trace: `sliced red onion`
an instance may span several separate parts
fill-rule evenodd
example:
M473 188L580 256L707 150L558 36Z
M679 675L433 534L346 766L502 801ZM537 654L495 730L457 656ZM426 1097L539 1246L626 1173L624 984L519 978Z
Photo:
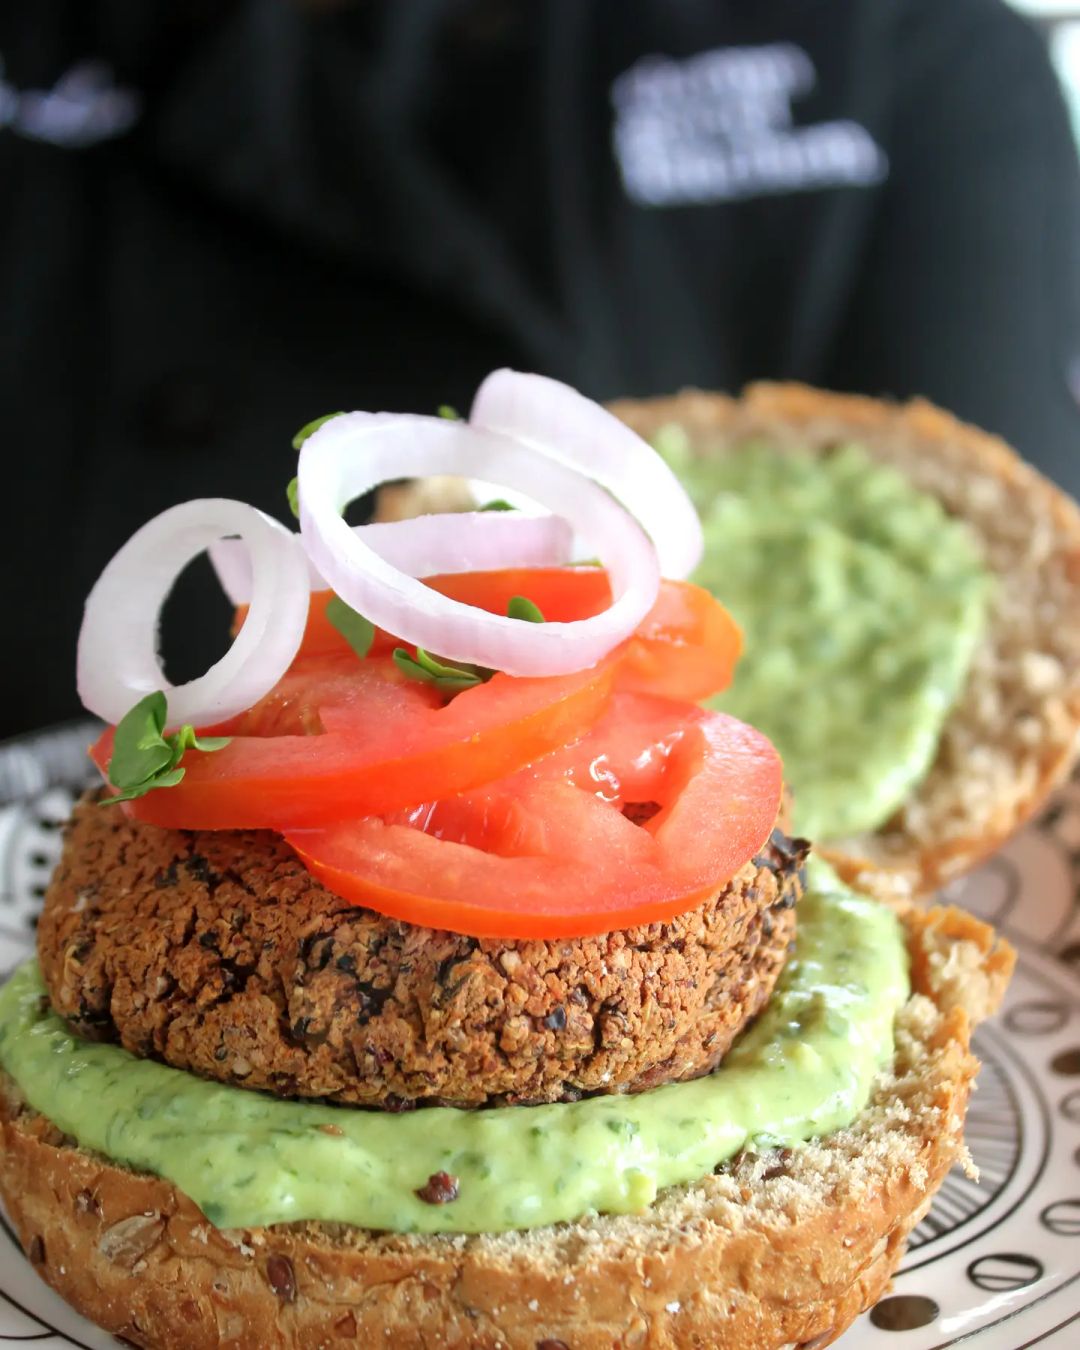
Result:
M679 579L688 576L702 559L703 543L701 524L691 500L663 459L639 436L602 407L569 386L547 377L501 369L487 376L474 398L469 420L472 425L513 436L585 474L608 489L635 516L655 543L663 576Z
M427 515L401 521L377 523L357 528L356 533L388 564L416 577L522 567L558 566L569 562L574 531L561 515L529 517L514 513L478 511Z
M561 675L593 665L633 631L654 602L660 582L656 551L635 519L594 481L518 440L461 422L407 415L350 413L327 422L304 443L299 460L299 499L301 532L310 558L337 594L376 625L447 659L470 662L522 676ZM487 613L439 595L378 555L342 518L346 504L390 479L455 474L495 482L520 491L568 522L600 554L612 580L613 604L603 613L579 622L534 624Z
M226 499L193 500L168 509L139 529L106 566L87 599L77 655L78 691L87 710L115 724L146 694L161 689L167 694L169 729L190 721L197 727L218 723L246 710L273 688L292 662L302 640L309 603L308 563L298 536L250 505ZM253 583L248 617L226 654L202 676L176 687L163 674L158 648L159 615L178 576L191 561L224 536L237 536L248 552Z
M525 517L515 513L489 512L431 514L412 519L353 527L354 534L391 566L413 577L508 568L558 566L570 561L573 532L567 522L559 516ZM211 544L209 554L223 588L234 605L248 604L251 596L251 567L248 552L241 540L223 539ZM328 582L309 560L309 583L312 590L326 589Z

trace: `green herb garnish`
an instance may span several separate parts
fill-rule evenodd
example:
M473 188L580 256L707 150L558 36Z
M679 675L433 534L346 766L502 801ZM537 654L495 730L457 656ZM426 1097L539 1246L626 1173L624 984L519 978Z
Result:
M292 438L292 445L295 450L299 451L307 439L326 422L344 414L340 412L334 412L314 419L303 426ZM299 518L298 490L298 480L295 476L287 486L286 493L291 513L294 517Z
M478 510L482 512L497 511L501 512L506 511L514 511L516 508L504 499L494 499L479 507Z
M408 678L430 684L451 695L480 684L490 677L493 672L474 666L459 666L443 662L433 657L422 648L417 647L414 658L405 648L396 648L393 652L393 659L396 665Z
M532 601L525 596L515 595L508 601L507 614L510 618L533 623L544 623L545 619L539 607Z
M105 805L141 797L153 789L175 786L184 778L185 769L178 766L186 751L213 752L229 744L230 737L198 737L193 726L187 723L169 737L163 734L167 719L167 701L164 692L155 691L136 703L117 725L108 772L109 782L120 791L101 802Z
M396 648L393 653L393 659L398 668L410 679L432 684L450 696L489 680L495 672L486 668L468 664L456 665L435 658L421 647L417 647L413 656L404 648ZM524 596L513 596L508 603L507 615L511 618L534 623L545 623L544 616L536 604Z
M333 412L316 418L304 425L292 438L292 445L295 450L299 451L307 439L326 422L342 415L342 412Z
M437 410L438 417L448 420L462 420L460 414L452 405L446 404L440 404Z
M328 602L325 609L326 618L337 631L342 635L359 658L363 659L368 655L374 639L375 627L370 621L353 609L335 594Z

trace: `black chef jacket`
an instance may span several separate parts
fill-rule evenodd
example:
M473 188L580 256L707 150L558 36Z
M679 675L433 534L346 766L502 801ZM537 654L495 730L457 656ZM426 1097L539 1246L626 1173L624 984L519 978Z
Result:
M73 658L81 601L108 556L150 514L192 495L231 495L284 515L283 486L293 472L292 430L320 412L349 407L430 410L443 401L465 406L483 373L502 363L563 376L597 397L653 394L691 383L734 390L753 377L784 377L877 394L924 394L1009 438L1051 473L1080 489L1076 389L1080 384L1077 168L1065 112L1038 33L995 0L357 0L352 4L250 0L39 0L0 11L0 365L8 544L0 594L9 638L0 674L0 735L74 713ZM183 660L206 659L207 624L192 601L173 627Z

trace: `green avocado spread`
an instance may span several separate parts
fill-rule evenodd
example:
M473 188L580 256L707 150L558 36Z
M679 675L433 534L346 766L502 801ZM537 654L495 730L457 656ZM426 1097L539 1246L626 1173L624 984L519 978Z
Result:
M666 1186L696 1181L742 1149L796 1145L849 1124L868 1099L874 1077L893 1057L893 1017L908 995L907 955L900 925L891 911L842 887L825 865L811 860L808 891L799 905L797 946L765 1011L711 1076L634 1095L601 1096L567 1104L469 1111L434 1108L394 1114L276 1098L206 1080L106 1045L77 1039L49 1008L37 963L23 965L0 991L0 1062L30 1104L83 1146L116 1162L166 1177L191 1197L218 1227L249 1227L296 1220L340 1221L368 1228L410 1232L490 1232L541 1226L597 1212L623 1213L641 1210ZM438 1171L458 1178L459 1196L447 1204L425 1203L415 1194Z
M843 445L821 456L751 443L731 455L693 456L683 429L671 425L657 437L656 446L681 477L703 519L706 555L694 578L727 605L744 630L746 646L731 688L715 700L716 705L764 731L778 747L795 794L795 823L801 832L818 839L873 829L885 822L932 765L945 720L962 687L985 624L990 583L969 529L897 471L877 463L859 446Z

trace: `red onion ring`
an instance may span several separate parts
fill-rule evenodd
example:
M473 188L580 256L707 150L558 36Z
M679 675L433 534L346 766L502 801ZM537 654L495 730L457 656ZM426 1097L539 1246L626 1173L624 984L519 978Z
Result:
M86 709L115 724L145 695L159 689L167 694L170 730L190 721L197 727L213 725L246 710L273 688L290 665L302 641L309 603L308 565L299 537L255 508L240 502L220 498L193 500L168 509L141 527L113 557L92 589L86 603L77 654L78 691ZM224 536L237 535L249 554L253 583L249 613L230 649L204 675L176 687L164 676L158 651L159 613L180 572L197 556Z
M570 561L573 531L560 516L527 517L515 512L465 512L426 515L412 519L353 527L354 533L386 562L412 578L508 568L558 566ZM239 539L222 539L211 544L209 554L225 593L234 605L248 604L251 596L251 567L247 550ZM329 584L309 559L309 583L312 590L326 589Z
M635 519L604 490L581 473L516 440L460 422L406 415L351 413L329 420L305 442L300 454L298 480L301 532L309 557L337 594L376 625L450 660L470 662L520 676L562 675L593 665L633 631L655 601L660 576L655 549ZM613 604L598 616L572 623L531 624L481 611L440 596L382 558L352 530L341 515L348 503L384 482L401 477L424 477L439 474L459 475L495 482L520 491L569 522L600 554L612 580Z
M569 386L548 377L502 369L489 374L476 393L469 418L472 425L507 434L584 473L608 490L636 517L655 544L663 576L678 579L687 577L700 562L704 548L701 524L692 502L672 471L650 445L608 411Z

